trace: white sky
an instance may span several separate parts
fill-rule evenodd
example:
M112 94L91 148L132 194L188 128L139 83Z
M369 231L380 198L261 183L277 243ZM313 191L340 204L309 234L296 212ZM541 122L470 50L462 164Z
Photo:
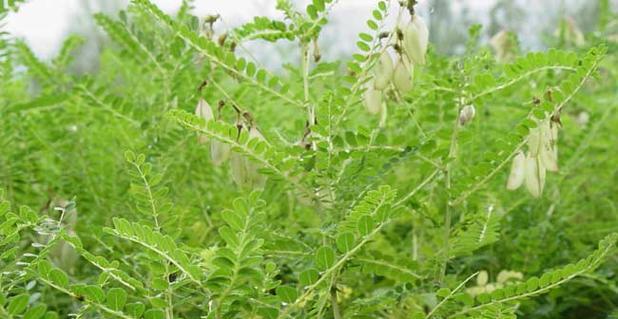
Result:
M74 20L75 14L80 8L80 0L31 0L20 6L18 13L11 13L7 19L6 31L19 38L23 38L40 57L49 58L55 54L59 45L70 30L75 30L75 25L70 24L81 22ZM256 15L274 16L279 14L275 9L276 0L199 0L194 2L196 15L204 15L212 13L220 13L227 26L235 26L250 20ZM342 0L336 5L333 15L339 15L343 12L357 12L362 13L362 19L357 19L349 23L358 27L363 24L365 19L369 16L371 7L375 5L376 0ZM153 0L161 9L167 12L174 12L181 4L182 0ZM304 7L308 0L295 0L294 2L300 8ZM98 0L90 2L102 4L105 0ZM126 4L126 0L120 2Z
M36 54L43 58L50 58L54 56L63 40L69 33L87 25L85 20L91 17L78 17L78 13L84 3L89 3L91 7L100 8L106 7L110 10L126 7L128 0L29 0L20 6L19 12L10 14L6 20L7 24L3 29L16 37L22 38L29 44ZM321 41L336 45L323 50L323 57L334 58L340 53L353 51L358 33L367 29L365 22L378 0L339 0L330 15L330 22L322 34ZM196 0L194 14L201 16L218 12L223 18L223 24L219 23L214 26L219 30L234 27L250 20L257 15L280 17L280 13L275 8L276 0ZM529 12L528 21L523 21L520 30L522 37L529 43L541 42L541 34L533 22L543 19L547 14L546 10L557 11L563 1L572 4L582 4L584 0L511 0L523 5ZM481 23L487 23L488 12L496 0L452 0L452 12L460 12L462 4L472 6ZM175 11L180 6L181 0L151 0L163 10L170 13ZM425 15L437 14L428 4L432 0L419 0L418 12ZM298 8L304 8L310 0L292 0ZM252 43L247 46L251 50L262 50L261 43ZM283 46L278 52L285 52L284 58L292 60L287 47ZM610 0L615 6L618 0ZM395 4L398 0L390 0ZM272 51L266 51L269 56ZM529 45L531 49L536 45Z

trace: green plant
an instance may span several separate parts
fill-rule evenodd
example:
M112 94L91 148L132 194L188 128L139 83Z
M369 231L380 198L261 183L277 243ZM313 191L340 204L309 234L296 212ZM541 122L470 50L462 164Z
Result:
M224 34L214 34L218 16L201 19L191 15L191 1L185 1L175 17L166 14L148 0L134 0L118 19L99 13L93 18L112 40L101 52L98 72L81 76L68 72L72 54L84 40L70 36L52 63L38 59L26 44L6 36L1 39L0 144L0 317L7 318L222 318L571 318L611 316L618 301L615 245L618 240L615 129L618 124L616 96L616 45L590 43L582 52L553 49L520 56L516 47L510 63L497 62L491 50L479 42L479 25L472 28L465 55L441 56L426 48L424 23L414 10L414 2L378 1L357 44L359 51L348 61L323 61L318 46L321 32L336 1L314 0L302 11L289 0L276 1L284 19L259 17ZM297 43L301 61L278 74L270 71L238 53L245 42L256 41ZM522 166L530 193L506 190L510 164L526 150L535 166ZM518 274L488 284L487 275ZM385 17L396 11L395 24ZM470 289L474 278L481 290Z

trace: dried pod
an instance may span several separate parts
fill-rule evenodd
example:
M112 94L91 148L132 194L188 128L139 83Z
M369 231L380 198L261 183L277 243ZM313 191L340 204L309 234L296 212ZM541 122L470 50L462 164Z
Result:
M475 116L475 107L472 105L466 105L460 111L458 120L460 125L463 126L470 122Z
M429 36L428 29L423 19L417 14L412 16L412 20L403 28L403 43L406 55L407 55L413 64L425 64L425 56L427 49Z
M388 52L384 51L381 55L377 63L374 68L374 85L376 90L382 90L386 88L390 83L393 76L394 68L391 56Z
M374 88L373 82L370 82L364 94L364 103L365 107L369 113L374 114L379 114L382 109L382 92Z
M514 190L518 188L523 184L525 175L525 167L526 161L525 156L523 152L519 151L515 156L513 160L510 173L507 182L506 188L509 190Z

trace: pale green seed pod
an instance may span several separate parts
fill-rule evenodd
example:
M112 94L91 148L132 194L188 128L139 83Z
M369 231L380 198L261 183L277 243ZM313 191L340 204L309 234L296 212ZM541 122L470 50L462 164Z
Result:
M198 117L203 118L206 122L210 121L214 119L214 114L211 107L210 106L204 99L200 99L197 104L196 108L195 109L195 113ZM202 134L198 134L198 142L201 143L205 143L208 141L208 137L206 135Z
M543 124L539 123L539 126L530 129L528 134L527 139L528 150L531 156L536 157L537 157L540 152L541 147L543 144L543 139L540 127Z
M55 265L69 274L73 274L75 270L75 267L79 258L78 254L72 246L64 240L60 239L53 245L49 251L49 258ZM60 218L62 215L62 224L65 230L68 235L75 235L75 229L77 222L78 213L74 203L63 199L57 199L52 202L52 207L54 207L54 211L57 215L53 215L53 219ZM50 240L50 236L41 236L40 240L46 243Z
M211 160L214 165L218 166L229 159L230 152L230 148L228 144L224 143L215 140L211 140L210 153Z
M386 50L381 55L378 61L374 67L374 81L373 81L375 89L380 90L384 90L390 83L393 75L394 69L394 65L392 59L390 55Z
M518 188L523 184L525 175L525 168L526 160L525 156L523 152L519 151L515 156L513 160L510 173L507 182L506 188L509 190L514 190Z
M472 105L466 105L461 109L458 120L460 125L463 126L470 122L475 116L475 107Z
M501 270L498 274L496 279L497 283L503 284L511 280L522 280L524 275L520 272L505 270Z
M394 70L393 77L393 83L399 92L402 94L408 93L412 89L413 85L413 65L408 62L404 57L401 57L397 63Z
M365 107L369 113L374 114L379 114L382 109L382 91L375 89L375 88L372 82L370 82L363 96L363 100Z
M412 18L412 19L403 29L403 44L406 54L413 64L418 64L420 65L425 64L425 56L427 49L429 37L428 29L423 19L416 13Z
M544 186L546 173L545 167L540 163L540 159L538 157L529 155L526 157L525 170L525 182L526 188L530 194L534 197L538 197L542 194Z
M488 275L487 271L483 270L479 272L477 276L477 286L485 286L488 282Z
M550 120L546 120L539 126L541 138L541 143L539 146L539 151L538 155L541 161L541 164L549 171L553 172L558 171L557 154L557 149L556 145L557 139L557 126L551 124Z
M195 110L195 115L199 116L207 121L214 119L214 114L211 107L210 106L204 99L200 99L197 104Z
M253 162L243 155L232 151L230 158L232 180L239 186L249 188L260 188L264 186L265 180L264 176L258 172L260 165ZM255 139L264 140L263 135L254 127L249 128L249 135L251 139Z

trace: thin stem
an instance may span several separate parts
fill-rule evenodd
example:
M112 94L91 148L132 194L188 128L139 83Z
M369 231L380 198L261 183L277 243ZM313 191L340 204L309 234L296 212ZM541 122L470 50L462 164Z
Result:
M473 278L478 275L479 272L475 272L475 273L466 278L465 280L458 285L455 289L450 292L448 296L447 296L426 315L425 319L429 319L436 311L458 291L469 281Z

